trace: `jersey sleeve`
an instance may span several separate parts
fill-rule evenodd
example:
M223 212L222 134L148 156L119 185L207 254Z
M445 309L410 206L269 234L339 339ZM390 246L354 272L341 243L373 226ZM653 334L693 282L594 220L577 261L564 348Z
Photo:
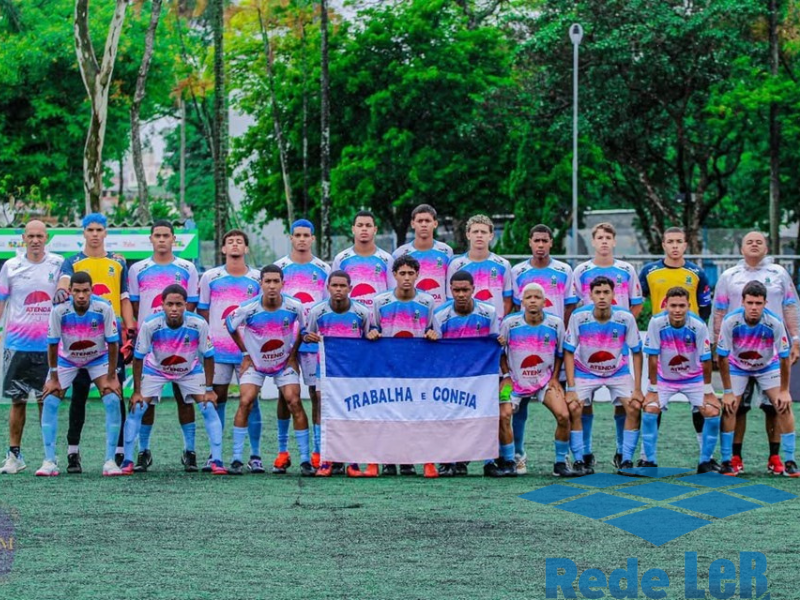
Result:
M631 313L627 313L627 316L629 316L626 334L626 343L633 352L638 352L642 350L642 345L637 323L635 319Z
M61 339L61 311L56 307L51 310L48 327L47 340L48 344L58 344Z
M711 289L706 275L704 269L698 267L698 273L697 296L696 298L698 307L707 307L711 305Z
M504 338L505 343L504 348L508 346L508 338L510 329L509 325L510 321L509 319L504 319L502 323L498 327L496 313L495 312L493 316L495 325L498 329L499 338L500 337Z
M189 278L187 286L187 302L197 303L199 300L199 279L197 270L194 264L189 263Z
M334 258L333 263L332 261L331 267L332 271L342 270L341 269L341 264L342 260L341 258L341 254L337 254Z
M513 294L513 286L511 272L511 267L509 262L505 261L505 266L503 278L503 298L512 298Z
M574 305L579 302L579 297L576 293L575 288L575 275L571 268L567 268L567 277L564 292L565 296L564 301L565 306Z
M215 353L214 347L211 338L209 331L209 325L205 320L201 320L201 325L199 331L200 342L198 346L198 352L202 358L213 358Z
M450 261L447 268L446 275L445 290L446 300L453 300L450 281L452 277L458 269L459 263L457 258Z
M380 312L377 302L373 302L373 305L371 311L371 324L370 329L376 329L380 332L382 331L381 324L381 319Z
M632 265L628 265L627 269L630 275L629 297L630 305L633 306L639 305L643 303L643 292L640 280L633 266Z
M657 325L658 318L654 317L650 319L643 349L646 354L651 355L658 355L660 352L661 342L659 329Z
M71 277L74 273L74 257L70 257L65 259L62 265L60 277Z
M727 311L730 305L728 285L728 277L727 272L724 272L720 277L717 283L714 293L714 308L723 311Z
M5 301L9 298L10 294L10 284L8 276L8 267L9 261L6 261L0 269L0 301Z
M732 319L726 317L722 322L716 348L717 355L723 357L728 356L731 350L732 332Z
M107 343L118 343L120 340L116 316L110 304L105 306L103 311L104 319L104 329L105 339Z
M577 323L578 319L573 315L566 330L566 332L563 344L563 350L574 353L578 345L578 325Z
M782 273L781 278L784 280L785 292L783 300L783 307L792 304L797 304L798 298L797 291L791 278L786 270L782 268Z
M150 349L152 337L152 329L149 323L146 320L144 324L140 329L136 342L134 353L135 358L144 359Z
M698 344L700 361L706 361L711 360L712 356L711 351L710 335L709 334L708 328L702 321L698 329L696 343Z
M516 271L518 266L514 266L511 271L512 285L512 297L514 304L519 305L521 304L521 291L519 287L519 280L521 273Z
M563 357L564 349L564 345L565 331L563 322L559 319L556 326L557 336L556 356L560 358Z
M128 272L127 276L126 276L129 295L132 302L137 302L140 300L138 279L138 274L140 270L139 263L135 263Z
M496 336L500 334L500 324L497 315L496 311L491 311L490 324L489 332L490 336Z
M129 270L126 261L122 258L117 259L117 260L121 266L121 270L120 277L121 275L120 288L120 300L129 298L128 279L128 274Z
M249 316L250 307L247 305L237 307L226 319L225 322L229 333L234 333L238 328L241 325L246 321Z
M309 313L307 319L305 323L305 328L300 331L304 334L309 333L318 333L318 311L312 309Z
M210 307L210 284L208 274L206 271L200 279L199 286L199 296L197 309L208 310Z
M646 265L645 265L639 275L639 282L642 295L643 299L649 297L651 292L650 292L648 280L648 276L651 270L651 263Z

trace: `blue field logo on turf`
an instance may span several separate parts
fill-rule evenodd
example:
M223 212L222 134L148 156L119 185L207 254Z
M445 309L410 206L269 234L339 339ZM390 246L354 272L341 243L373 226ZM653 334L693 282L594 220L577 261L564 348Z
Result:
M0 579L6 577L11 571L13 564L16 547L15 524L10 515L5 511L0 508Z

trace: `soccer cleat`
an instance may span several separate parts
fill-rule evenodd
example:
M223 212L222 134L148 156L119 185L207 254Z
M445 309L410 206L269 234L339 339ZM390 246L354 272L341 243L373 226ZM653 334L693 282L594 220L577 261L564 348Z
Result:
M527 453L521 454L515 454L516 471L518 475L523 475L527 474Z
M624 470L629 469L633 469L634 467L633 462L630 460L626 460L621 462L618 468L618 474L623 475L630 475L630 474L622 472Z
M181 461L184 466L185 472L197 472L198 470L196 453L193 451L184 450ZM211 467L211 472L215 473L213 461Z
M741 456L733 456L730 462L732 467L736 472L737 474L744 473L744 465Z
M636 465L637 468L641 468L646 466L646 460L642 458L641 458L637 460Z
M68 462L67 471L68 474L78 474L82 473L82 470L80 453L70 453L67 458Z
M228 470L228 475L243 475L243 462L239 460L233 460ZM214 464L212 460L212 469Z
M291 465L290 453L286 452L280 452L277 456L273 464L272 471L273 474L285 474L287 470Z
M320 453L316 452L314 452L311 456L311 462L312 466L316 469L319 468L320 464L321 464Z
M504 476L509 477L516 477L518 474L516 467L516 460L508 460L500 459L498 465L503 471Z
M505 476L504 471L497 465L495 461L491 461L493 462L486 463L483 468L484 476L497 478Z
M650 461L645 460L642 460L638 461L637 466L641 468L656 468L658 467L657 463Z
M332 469L331 474L334 475L345 475L345 467L344 463L338 462L334 462L332 465Z
M300 472L301 476L306 477L311 477L315 475L316 471L312 465L310 461L305 461L300 464Z
M397 476L398 472L397 470L397 466L393 464L384 464L382 467L382 475L387 476Z
M251 456L248 462L248 468L251 473L258 474L262 474L266 472L261 459L259 456Z
M332 464L328 462L323 462L320 466L316 471L315 476L320 477L330 477L332 473Z
M39 477L52 476L58 476L59 472L58 467L56 462L45 460L42 465L40 469L35 472L35 475Z
M202 468L201 469L202 472L206 473L210 473L212 469L211 470L212 459L211 455L209 455L206 462Z
M575 461L572 467L573 476L577 477L594 474L594 469L582 460L580 461Z
M559 462L554 464L552 475L555 477L563 477L568 478L575 477L575 473L568 468L565 462Z
M104 463L102 473L103 476L119 476L124 475L120 467L115 460L109 460Z
M400 475L405 476L416 476L416 471L415 466L412 464L400 464Z
M710 461L706 461L698 464L697 471L698 474L703 474L707 473L718 472L718 468Z
M613 466L617 469L620 469L623 461L622 460L622 455L619 453L615 453L615 454L612 461Z
M584 454L583 458L583 462L589 467L593 469L596 465L596 459L594 455L595 454L589 453L591 454Z
M364 477L371 477L371 478L379 476L379 465L376 463L369 463L366 468L362 475Z
M784 465L782 461L778 455L771 455L769 458L767 467L767 471L775 475L782 475L785 469Z
M120 468L122 475L127 476L133 475L135 471L135 467L133 461L128 460L124 460Z
M147 449L139 452L134 470L136 472L146 472L151 465L152 467L152 456L150 451L151 450Z
M723 461L720 467L719 474L721 475L734 477L738 474L732 464L732 461Z
M8 452L5 460L0 470L0 474L16 474L26 469L26 464L21 454L17 456L12 452Z
M455 470L455 465L447 463L439 465L438 471L439 477L454 477L456 473Z
M784 470L782 474L787 477L796 478L800 477L800 471L795 461L787 461L784 465Z
M116 452L118 453L115 453L114 460L117 465L118 466L122 466L121 465L124 461L124 453L120 452Z
M347 477L358 478L362 477L362 473L359 466L356 464L352 464L347 466L346 473Z
M709 462L714 472L718 472L720 470L721 466L716 459L712 457Z
M434 463L424 463L423 473L425 478L439 478L439 473Z
M455 476L468 476L468 462L456 462L455 465Z
M228 470L224 466L221 460L213 461L211 466L212 470L212 475L228 475Z

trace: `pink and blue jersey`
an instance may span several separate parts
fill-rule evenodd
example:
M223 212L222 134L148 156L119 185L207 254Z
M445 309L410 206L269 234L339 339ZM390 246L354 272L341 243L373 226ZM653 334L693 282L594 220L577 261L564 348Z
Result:
M450 300L435 311L435 318L438 323L443 339L452 339L496 336L500 332L495 308L490 304L478 301L473 301L473 309L468 315L462 315L455 310L454 301Z
M90 367L103 364L108 361L108 344L120 342L116 316L111 303L93 294L86 312L79 315L72 300L56 305L51 312L47 337L48 344L58 344L58 365L64 367Z
M590 285L595 278L601 276L608 277L614 284L614 305L630 310L630 308L643 303L642 291L640 281L633 266L626 262L615 259L612 266L598 266L592 261L583 262L575 268L574 275L575 290L574 294L585 306L592 303Z
M644 353L658 357L658 383L666 389L679 392L686 386L703 383L703 362L711 360L710 339L708 329L705 323L694 313L687 313L684 325L675 328L670 322L668 312L661 312L651 318L644 346Z
M435 301L431 295L418 291L412 300L399 300L392 290L376 296L373 307L373 323L381 333L383 337L407 337L422 338L429 329L439 330L438 323L434 317Z
M335 312L328 301L321 302L313 306L309 311L304 332L316 333L323 337L363 338L371 328L371 310L359 302L351 300L349 308L343 313Z
M285 367L294 347L298 333L304 326L302 305L296 300L287 296L282 296L282 304L276 310L266 310L263 305L262 298L261 294L236 308L227 318L226 323L229 332L233 332L244 325L242 339L255 368L259 373L271 376L280 373Z
M612 306L611 319L602 323L597 321L594 315L594 305L588 305L578 309L572 314L564 342L564 350L574 353L575 377L579 379L607 379L631 375L628 364L630 352L641 352L641 342L636 320L628 310Z
M796 304L798 300L797 292L791 277L783 267L773 263L772 257L766 257L757 267L750 267L743 261L722 273L716 285L714 296L714 308L722 311L731 312L742 306L742 291L747 283L754 280L759 281L764 284L767 289L766 308L777 315L783 314L783 307L789 305Z
M453 254L452 247L442 242L434 240L432 248L427 250L419 250L415 248L413 242L398 247L392 255L395 261L402 256L408 255L416 259L420 264L420 270L418 279L416 283L416 288L433 296L437 307L442 305L446 301L447 279L448 266Z
M522 294L523 289L530 283L537 283L543 287L545 294L545 311L554 314L563 320L566 306L578 304L579 299L574 290L574 282L572 269L568 264L552 259L546 267L540 268L533 266L530 259L516 265L512 269L513 300L516 305L521 306Z
M313 306L328 297L326 283L331 267L319 258L313 256L311 261L306 263L294 263L288 255L273 263L281 268L284 274L284 283L282 293L294 298L303 305L304 318L308 317L308 313ZM310 344L302 342L299 349L300 352L317 353L317 344Z
M533 395L544 387L553 378L556 359L563 357L564 325L559 317L545 312L543 321L536 325L527 324L524 313L514 313L503 320L500 329L500 337L505 340L504 349L512 379L513 387L512 393L516 396L523 397Z
M499 319L505 317L505 310L504 299L513 297L513 288L510 263L505 259L493 253L489 254L487 259L480 261L472 261L467 253L451 259L447 272L448 290L448 299L452 299L449 283L452 276L460 270L465 270L472 275L475 287L474 298L478 300L491 303L494 307Z
M55 293L64 259L59 255L47 253L39 263L31 263L24 254L8 259L0 270L0 301L5 302L6 325L5 348L9 350L28 352L46 352L48 343L48 329L53 297Z
M722 357L728 357L731 375L747 376L756 375L780 368L780 359L790 357L790 344L784 324L774 313L765 309L760 320L754 325L748 324L742 307L725 316L722 323L717 346L717 354Z
M178 284L186 290L188 303L198 303L198 275L196 267L189 261L175 256L170 264L159 264L151 257L134 263L128 271L128 290L131 302L139 303L136 319L140 326L151 315L162 310L162 301L161 294L166 287L173 284Z
M240 364L242 359L241 351L231 337L226 326L226 318L240 305L260 293L260 271L250 267L246 275L236 276L229 274L224 265L207 270L201 277L198 309L208 310L209 332L215 349L215 362L226 364Z
M350 296L354 300L358 301L371 308L376 295L380 294L394 287L392 273L393 257L378 247L372 256L362 256L356 253L353 246L336 255L332 265L332 271L343 270L350 276L352 288Z
M214 357L214 348L210 338L208 323L196 313L185 311L182 325L176 328L170 327L164 312L158 312L148 317L140 328L134 353L135 358L144 359L143 374L160 377L170 380L178 380L186 376L204 373L203 359Z

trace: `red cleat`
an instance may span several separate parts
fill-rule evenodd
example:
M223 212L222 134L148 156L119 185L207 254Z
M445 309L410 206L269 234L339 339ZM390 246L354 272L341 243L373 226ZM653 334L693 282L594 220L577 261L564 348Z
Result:
M212 475L227 475L228 473L227 469L224 466L221 461L212 461L211 466L211 471Z
M319 468L316 470L315 477L330 477L332 473L332 463L326 462L321 464Z
M730 462L732 467L737 474L744 473L744 467L743 462L740 456L733 456Z
M439 477L439 473L434 463L425 463L424 466L424 478L435 478Z
M379 477L379 465L376 463L371 463L367 465L367 469L363 472L362 477Z
M129 476L134 474L134 465L133 461L124 461L121 467L121 472L123 476Z
M320 457L320 453L316 452L314 452L311 456L311 463L313 468L317 469L320 467L321 461Z
M287 469L291 466L291 461L289 452L280 452L277 456L273 464L272 472L275 474L281 474L286 473Z
M777 475L782 475L785 469L784 465L782 461L778 455L771 455L769 458L767 468L768 472Z
M363 475L358 464L352 464L348 466L346 472L347 477L358 478L362 477Z

